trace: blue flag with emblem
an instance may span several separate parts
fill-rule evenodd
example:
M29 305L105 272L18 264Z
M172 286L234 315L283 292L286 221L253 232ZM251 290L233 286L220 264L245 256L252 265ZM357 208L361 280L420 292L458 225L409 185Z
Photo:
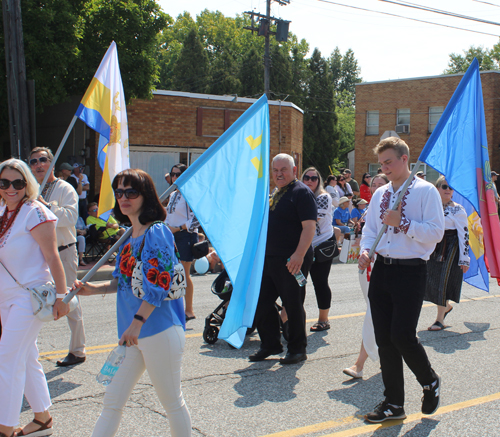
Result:
M243 343L247 328L252 326L259 295L266 248L269 207L269 162L270 140L269 111L267 98L264 94L260 99L244 112L230 128L182 174L176 184L199 221L211 243L222 261L233 286L231 298L219 336L235 347L240 348Z

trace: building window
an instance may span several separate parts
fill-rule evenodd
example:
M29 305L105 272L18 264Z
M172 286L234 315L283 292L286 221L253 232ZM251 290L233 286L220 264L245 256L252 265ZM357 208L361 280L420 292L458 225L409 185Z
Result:
M398 109L397 112L397 125L409 125L410 123L410 109Z
M366 131L366 135L378 135L379 133L379 111L367 111L367 120Z
M380 163L369 163L369 167L368 171L372 177L378 174L378 170L381 168Z
M439 172L438 172L431 167L426 165L427 164L421 164L419 168L419 171L423 171L425 175L425 180L426 180L431 183L435 184L440 175ZM410 169L412 172L416 164L411 162L410 167Z
M438 122L443 112L444 108L443 106L439 106L437 107L429 107L429 122L428 133L432 133Z

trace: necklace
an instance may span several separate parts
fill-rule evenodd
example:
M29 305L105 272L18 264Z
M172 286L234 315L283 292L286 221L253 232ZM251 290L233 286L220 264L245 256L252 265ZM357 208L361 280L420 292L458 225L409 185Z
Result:
M3 238L12 225L20 209L24 203L23 199L17 206L9 218L7 207L2 217L0 217L0 239Z

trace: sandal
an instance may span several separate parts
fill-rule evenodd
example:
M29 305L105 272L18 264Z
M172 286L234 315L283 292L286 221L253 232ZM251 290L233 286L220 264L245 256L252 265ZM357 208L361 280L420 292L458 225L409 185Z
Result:
M315 332L322 331L330 329L330 325L328 321L317 321L312 327L311 325L310 331Z
M445 327L441 322L437 321L436 321L427 329L430 331L439 331L445 329ZM437 329L432 329L435 327L437 327Z
M48 421L44 423L34 418L32 422L40 426L41 427L37 430L27 434L26 433L25 435L23 430L21 430L14 435L19 436L43 437L48 436L53 434L53 430L52 426L48 426L53 421L52 416Z

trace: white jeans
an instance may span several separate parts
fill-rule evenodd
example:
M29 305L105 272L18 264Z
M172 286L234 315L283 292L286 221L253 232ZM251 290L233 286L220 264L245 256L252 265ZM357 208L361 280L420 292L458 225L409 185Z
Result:
M185 341L185 334L182 326L175 325L151 337L140 339L138 346L127 347L125 358L109 386L107 386L103 402L104 408L93 430L92 437L114 437L118 429L124 406L129 398L134 387L146 369L159 399L165 410L169 421L172 437L191 437L191 419L181 391L181 364Z
M43 412L51 406L51 401L46 379L41 365L38 361L37 337L43 323L33 315L33 311L29 294L20 288L18 296L1 304L0 309L2 328L2 336L0 342L0 424L6 426L18 426L24 393L31 407L34 412Z

